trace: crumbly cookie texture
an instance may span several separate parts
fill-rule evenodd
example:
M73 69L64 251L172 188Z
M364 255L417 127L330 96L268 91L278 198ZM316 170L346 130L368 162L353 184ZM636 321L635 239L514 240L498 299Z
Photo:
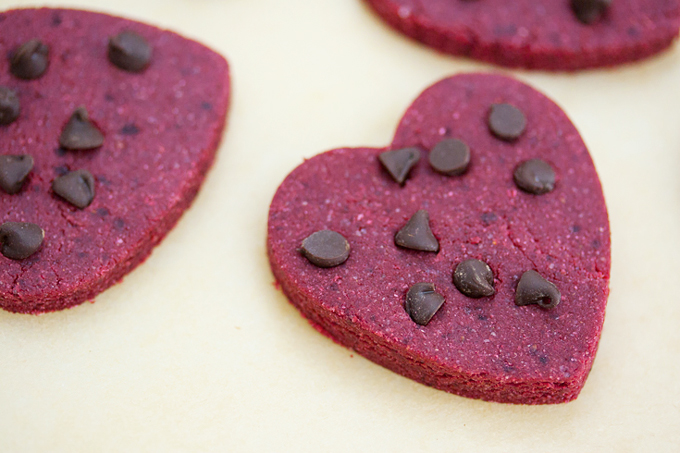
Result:
M680 25L680 3L676 0L647 0L607 1L551 0L547 1L523 0L365 0L383 20L402 33L442 52L464 56L505 66L552 70L572 70L615 65L642 59L666 49L677 36Z
M389 148L334 149L311 158L294 170L279 187L270 206L267 245L272 270L285 295L320 332L385 367L424 384L467 397L507 403L540 404L567 402L577 397L592 366L603 323L608 290L610 262L610 239L607 211L596 170L581 137L562 110L545 96L518 81L497 75L467 74L444 79L424 91L406 111ZM469 165L462 174L441 174L426 157L441 141L457 138L469 147ZM523 163L537 159L549 166L557 179L549 190L532 193L520 188L513 174ZM333 257L348 250L346 259L327 267L318 267L300 251L303 240L318 231L333 231L345 239L315 245ZM404 149L406 158L381 161L381 154ZM507 103L510 114L490 121L491 113ZM514 134L501 139L491 131L501 125Z
M0 190L0 224L25 221L44 230L43 243L22 260L0 255L0 307L13 312L36 313L65 309L93 298L142 262L189 207L211 165L224 128L229 97L229 69L224 58L207 47L168 31L109 15L74 10L46 9L11 10L0 14L0 85L17 98L19 115L5 115L13 121L0 127L1 154L18 157L6 158L7 184L20 188L15 194ZM20 230L13 228L5 238L22 251ZM14 100L7 95L6 110L13 114ZM24 163L25 171L16 162Z

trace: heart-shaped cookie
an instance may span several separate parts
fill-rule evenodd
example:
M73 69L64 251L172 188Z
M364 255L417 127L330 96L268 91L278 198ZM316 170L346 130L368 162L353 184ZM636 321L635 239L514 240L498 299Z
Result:
M286 296L319 331L375 362L416 381L463 396L501 402L536 404L565 402L577 397L592 365L602 327L608 291L610 252L608 217L598 176L581 137L562 110L539 92L515 80L496 75L468 74L446 78L424 91L407 110L388 149L336 149L311 158L294 170L278 188L269 209L268 250L272 270ZM469 162L461 172L467 149Z
M680 24L680 3L676 0L512 0L365 0L390 25L406 35L441 51L507 66L554 70L570 70L615 65L648 57L668 47L677 35Z
M229 72L225 58L202 45L165 30L107 15L73 10L29 9L10 11L0 14L0 140L3 144L0 161L0 233L0 307L13 312L36 313L67 308L89 299L119 280L147 257L193 200L213 160L224 127L229 96Z

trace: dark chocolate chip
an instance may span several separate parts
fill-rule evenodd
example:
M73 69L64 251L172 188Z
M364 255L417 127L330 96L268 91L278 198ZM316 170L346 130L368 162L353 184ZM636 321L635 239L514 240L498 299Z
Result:
M37 225L32 223L14 222L5 222L0 227L0 243L2 247L1 252L6 257L15 260L21 260L27 258L36 252L40 247L44 238L44 231Z
M561 298L561 294L557 287L552 283L543 278L539 273L533 270L528 270L522 276L518 284L515 295L515 301L516 305L521 306L532 304L536 304L543 308L549 309L557 306L560 302Z
M90 172L81 168L80 170L72 171L56 178L52 184L52 188L55 193L73 205L81 209L86 207L93 201L95 194L95 182L94 178Z
M490 131L498 138L507 141L513 141L520 137L526 128L526 119L522 111L510 104L505 103L503 104L496 104L492 105L488 121Z
M63 130L59 139L61 147L71 150L85 150L100 147L103 143L104 139L103 135L97 127L89 120L89 116L87 110L81 106L76 109L70 118Z
M539 159L532 159L524 162L517 166L514 172L514 183L522 190L529 193L538 195L548 193L554 189L556 176L554 171L550 165Z
M429 153L429 161L434 170L445 175L451 176L463 174L467 169L470 161L470 151L468 145L457 139L446 139L439 142Z
M395 181L402 185L404 184L410 171L420 159L420 149L413 147L407 148L383 152L379 155L379 159L384 168L386 169Z
M108 57L110 62L121 69L132 72L139 72L146 68L151 60L152 48L144 38L138 34L132 31L127 30L121 32L117 35L110 37L108 48Z
M7 125L13 122L18 118L20 111L20 102L18 97L14 91L4 86L0 86L0 125Z
M327 230L322 230L314 233L303 240L301 246L300 253L308 259L313 264L319 267L326 268L338 266L343 263L348 259L350 251L350 245L344 237L335 231Z
M578 20L585 24L591 24L600 19L611 4L611 0L571 0L571 7Z
M2 155L0 158L0 188L9 194L15 194L20 191L26 178L33 168L34 162L33 158L29 155Z
M401 247L420 251L439 252L439 244L432 232L429 225L429 216L426 210L418 210L407 222L395 235L395 244Z
M28 80L38 78L42 76L46 70L48 65L48 61L49 47L37 39L33 39L24 43L17 48L12 55L10 63L10 70L12 74L19 78Z
M414 322L422 326L426 326L441 307L445 301L444 297L435 291L435 287L433 283L422 282L424 283L418 283L412 286L407 293L404 308Z
M470 259L460 263L455 269L453 277L453 281L458 290L465 295L472 298L478 298L491 296L495 294L495 290L493 285L494 279L493 273L489 266L483 261L475 259Z

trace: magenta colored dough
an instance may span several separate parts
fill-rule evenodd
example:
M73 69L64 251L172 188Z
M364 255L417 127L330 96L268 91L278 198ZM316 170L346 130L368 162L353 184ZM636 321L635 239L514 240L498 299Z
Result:
M40 251L23 261L12 261L0 255L0 307L13 312L36 313L64 309L90 299L119 280L144 260L190 205L212 163L225 124L229 95L229 75L227 62L220 55L200 44L170 32L136 22L101 14L73 10L27 9L0 13L0 84L17 91L21 102L21 113L17 121L0 129L3 154L31 154L35 160L35 167L22 191L16 195L0 194L0 221L23 221L36 223L45 230L45 240ZM154 49L151 65L140 74L126 72L112 65L107 58L108 37L125 29L134 30L148 40ZM91 118L105 134L104 146L93 151L57 152L60 133L75 108L85 105ZM50 46L50 64L44 76L29 82L11 76L6 55L18 45L32 38L38 38ZM86 168L96 177L96 197L89 207L79 210L51 193L51 181L66 168L71 170Z
M645 58L666 49L677 36L680 25L680 5L678 0L614 0L604 17L595 24L587 25L579 22L571 9L569 0L479 0L475 1L455 0L364 0L391 26L408 36L441 51L506 66L553 70L571 70L616 65Z
M431 170L425 153L402 188L380 166L377 155L385 149L337 149L316 156L296 168L279 187L269 209L268 251L273 273L291 302L323 333L381 365L424 384L464 396L502 402L534 404L558 403L576 399L592 366L604 318L610 270L610 242L608 219L600 183L587 149L573 125L559 107L537 91L515 80L495 75L470 74L451 77L428 88L406 111L390 149L417 145L428 151L443 138L460 138L471 147L471 164L465 176L446 177ZM352 254L344 264L327 270L315 267L296 251L303 239L314 231L331 228L349 239ZM487 262L495 274L495 296L474 300L459 293L451 281L456 264L471 257ZM547 311L535 305L519 307L514 304L515 287L523 271L534 269L560 288L563 303ZM419 208L429 211L431 227L442 248L438 254L408 250L394 246L394 235ZM536 196L519 191L513 182L513 168L530 157L545 159L557 172L557 186L550 194ZM402 306L409 287L417 282L432 282L447 301L426 327L413 323ZM527 116L527 130L515 143L506 143L491 136L486 121L491 104L507 102L519 107Z

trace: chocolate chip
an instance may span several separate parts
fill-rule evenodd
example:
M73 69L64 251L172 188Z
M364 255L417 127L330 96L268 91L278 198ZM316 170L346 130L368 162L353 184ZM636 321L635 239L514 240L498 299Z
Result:
M395 181L402 185L403 185L411 169L420 160L420 149L413 147L407 148L383 152L379 155L379 159L384 168L386 169Z
M0 243L2 246L1 252L6 257L15 260L21 260L27 258L36 252L40 247L44 238L44 231L37 225L32 223L14 222L5 222L0 227Z
M524 162L517 166L514 172L514 183L522 190L529 193L538 195L548 193L554 189L556 176L554 171L550 165L539 159L532 159Z
M26 178L32 169L34 164L33 158L29 155L2 155L0 158L0 188L9 194L15 194L20 191Z
M532 304L536 304L543 308L549 309L555 307L560 303L561 297L561 293L554 284L546 280L537 272L533 270L528 270L522 276L518 284L515 295L515 301L516 305L521 306Z
M429 225L429 216L426 210L418 210L407 222L395 235L395 244L401 247L420 251L439 252L439 244L432 232Z
M132 72L139 72L148 66L151 58L152 51L151 47L143 37L132 31L127 30L121 32L117 35L110 37L108 48L108 57L110 62L121 69Z
M574 13L579 20L580 21L585 24L591 24L600 19L611 4L611 0L571 0L571 6Z
M18 97L14 91L4 86L0 86L0 125L7 125L13 122L18 118L20 111L20 103Z
M73 205L81 209L86 207L93 201L95 194L95 182L94 178L90 172L81 168L80 170L72 171L56 178L52 184L52 188L55 193Z
M70 118L63 130L59 139L61 147L71 150L84 150L96 148L102 145L104 139L103 135L89 119L88 111L82 106L76 109Z
M466 171L470 161L470 151L468 145L457 139L446 139L439 142L429 153L429 161L434 170L448 176L460 175Z
M414 322L422 326L427 325L432 318L442 306L445 301L444 297L435 291L435 287L433 283L422 282L424 283L418 283L412 286L407 293L404 308Z
M16 77L29 80L38 78L42 76L46 70L48 65L48 61L49 47L37 39L33 39L24 43L15 50L11 58L10 65L10 70Z
M493 273L489 266L483 261L475 259L469 259L458 264L454 272L453 281L458 290L465 295L472 298L478 298L491 296L495 294L495 290L493 285L494 279Z
M519 109L512 105L506 103L502 104L496 104L492 105L488 121L490 131L498 138L507 141L513 141L520 137L526 128L526 119L523 113Z
M347 240L337 232L329 230L322 230L314 233L303 240L301 246L300 253L308 259L313 264L319 267L326 268L338 266L343 263L348 259L350 251L350 246Z

